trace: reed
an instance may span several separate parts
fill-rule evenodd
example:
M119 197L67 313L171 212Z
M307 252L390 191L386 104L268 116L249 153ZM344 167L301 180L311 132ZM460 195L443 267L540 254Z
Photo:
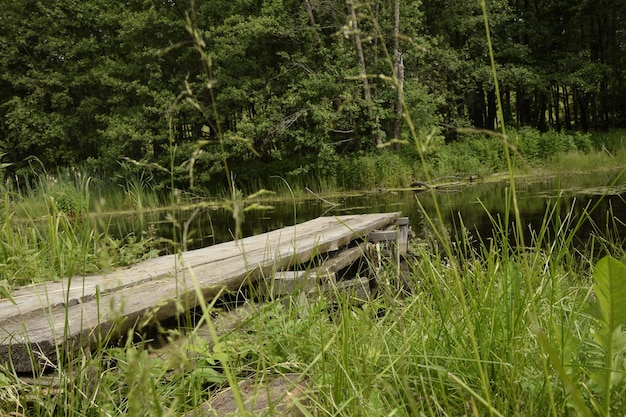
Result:
M80 274L92 273L135 262L157 254L155 236L143 236L137 237L130 233L125 238L114 238L109 231L109 225L99 217L105 205L102 190L92 186L92 178L78 174L40 177L35 186L18 193L15 189L8 189L4 194L0 232L0 258L2 287L9 295L13 287ZM93 199L97 199L99 203L93 203Z

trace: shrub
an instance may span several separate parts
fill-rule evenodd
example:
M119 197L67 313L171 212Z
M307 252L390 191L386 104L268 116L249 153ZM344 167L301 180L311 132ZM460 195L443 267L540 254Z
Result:
M339 176L345 189L357 189L372 188L376 186L376 165L375 161L372 157L365 155L355 157L347 158L343 164L342 164L339 170Z
M595 149L599 151L607 151L612 154L614 154L623 149L626 148L626 131L622 129L620 130L613 130L606 132L596 132L590 135L590 140Z
M577 150L584 153L588 153L592 151L593 147L593 144L591 139L591 135L588 133L577 132L573 132L572 135L573 141L575 145Z
M436 162L434 166L439 175L456 175L467 176L476 174L483 175L504 168L505 164L503 148L502 143L499 138L473 133L471 134L463 134L460 140L450 143L440 148L437 153Z
M338 178L344 189L370 189L379 187L388 188L406 186L412 172L411 166L413 161L403 155L390 151L386 151L369 154L364 154L354 157L345 158L340 165L337 171Z
M55 185L46 193L53 205L53 211L61 212L71 217L86 213L88 205L86 196L73 185L64 183L55 184Z
M520 156L529 162L543 162L548 161L557 156L568 152L577 151L587 153L591 151L592 145L590 135L577 132L569 133L550 131L542 133L533 128L528 127L524 127L513 132L509 135L511 143L515 145Z

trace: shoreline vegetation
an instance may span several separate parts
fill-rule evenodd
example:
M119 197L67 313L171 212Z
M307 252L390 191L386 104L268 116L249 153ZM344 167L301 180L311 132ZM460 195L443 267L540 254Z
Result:
M346 193L401 189L410 188L412 177L426 184L443 178L461 182L482 181L499 181L506 176L510 177L501 141L484 135L472 134L456 142L438 145L426 161L426 168L411 145L404 145L399 152L389 150L345 158L329 169L337 174L333 176L274 176L251 189L234 183L244 196L253 196L258 202L312 195L328 196L335 192ZM219 182L211 188L189 188L187 184L173 190L158 182L146 172L123 178L110 178L80 168L59 170L54 174L33 172L27 182L8 179L2 189L11 203L22 203L27 207L23 212L34 213L34 217L49 212L44 201L48 195L61 212L77 210L105 213L115 212L170 209L171 205L191 205L195 202L219 206L219 201L232 197L231 192ZM623 167L626 160L626 130L569 135L554 132L542 134L531 129L524 129L532 138L524 138L525 150L513 146L514 178L521 179L530 177L570 175L592 172L617 171ZM516 141L521 141L520 134L513 132ZM559 140L567 145L558 145ZM577 143L572 137L578 137Z
M359 157L360 162L367 161L361 170L363 178L378 176L375 182L358 182L362 187L347 189L334 185L329 188L313 187L304 182L291 184L278 177L274 189L257 190L252 194L239 190L234 196L222 191L213 195L175 190L172 195L164 194L148 178L129 179L123 184L111 185L96 177L91 177L79 170L60 171L57 175L39 175L31 187L8 183L4 187L4 199L2 203L3 225L0 236L5 243L0 252L0 289L5 296L10 294L12 287L73 274L92 273L130 264L158 255L160 238L154 230L149 230L142 236L136 236L131 230L125 238L110 236L107 219L113 216L137 216L160 212L188 211L191 219L200 210L263 209L278 201L300 202L310 200L328 201L333 198L416 190L453 188L457 190L476 183L502 182L510 181L512 175L504 171L468 171L460 173L442 169L436 173L444 176L423 181L421 176L418 187L411 187L411 180L416 178L416 170L412 168L412 160L400 159L396 153ZM613 147L611 152L605 149L586 153L570 151L530 163L526 161L512 174L516 182L530 182L586 173L605 173L609 176L623 175L626 148ZM393 157L393 168L378 172L380 158L388 162ZM612 187L611 193L618 194L624 190L618 185ZM39 265L49 264L52 268L44 268L45 275ZM94 230L94 222L98 222L100 233ZM587 191L602 194L604 189ZM584 193L586 190L576 189L572 193ZM626 134L619 133L620 142Z
M407 262L412 295L390 291L357 308L347 300L312 299L303 305L287 307L284 303L248 304L245 316L209 343L205 335L214 331L211 319L194 320L187 312L174 327L150 332L138 330L119 341L107 340L87 356L68 354L61 367L53 367L45 373L25 377L4 366L0 367L0 411L22 415L179 415L192 412L225 388L233 386L225 370L236 380L258 381L276 375L302 374L307 387L296 406L304 416L337 415L471 415L518 416L549 412L553 415L620 415L626 410L624 368L618 339L603 338L603 318L588 312L596 299L593 276L600 261L589 248L600 246L613 257L602 262L615 262L624 256L623 238L604 234L601 224L586 248L574 249L565 227L553 230L551 225L569 221L552 210L546 213L543 225L525 251L517 235L494 218L497 233L494 241L475 246L469 234L454 242L444 235L432 236L428 242L411 248L413 256ZM130 237L125 243L83 227L81 220L95 205L91 178L84 178L69 185L52 176L35 199L4 198L3 273L9 272L13 261L22 273L56 270L58 276L79 275L134 262L153 255L156 236ZM566 154L546 163L544 168L516 172L515 178L523 182L540 177L568 175L562 164L576 172L571 160L593 172L619 172L620 163L598 165L597 160L614 161L624 155L619 149L615 154ZM145 184L131 184L111 199L137 205L132 210L148 209L165 201L154 196ZM43 219L20 215L16 208L31 201L45 202L46 214ZM615 291L623 285L621 267L611 263L608 286ZM203 306L203 317L229 315L223 308L210 303ZM492 173L479 181L503 181L504 174ZM230 204L218 198L210 206L220 210ZM317 198L303 189L290 198ZM3 281L2 292L10 297L11 285ZM258 196L261 203L265 197L280 198L278 194ZM232 415L246 415L243 406ZM615 300L605 308L618 310ZM609 411L603 411L603 401L609 401ZM393 266L380 272L393 275ZM616 335L622 330L620 325L611 331ZM26 229L15 226L20 218ZM166 343L166 350L155 347ZM381 192L369 189L356 192Z

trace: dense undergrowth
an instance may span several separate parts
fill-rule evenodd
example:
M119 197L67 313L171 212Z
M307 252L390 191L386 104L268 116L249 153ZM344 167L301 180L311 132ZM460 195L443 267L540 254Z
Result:
M486 177L493 173L507 171L507 161L500 137L469 131L460 132L454 141L444 142L443 137L424 138L428 148L423 162L415 146L405 146L398 152L382 152L343 159L336 170L336 177L326 178L322 185L350 190L355 189L370 189L380 187L405 187L409 185L412 177L425 181L441 177L456 177L460 179L466 179L471 176L479 176ZM620 168L623 164L626 150L626 131L619 131L592 134L556 132L541 133L534 129L525 128L515 131L509 132L510 147L518 173L534 171L541 167L544 171L561 171L574 172L599 168Z
M236 379L259 378L264 374L302 373L310 386L301 406L304 415L328 416L437 415L513 416L536 415L623 415L626 410L622 326L626 293L626 265L616 260L624 257L623 242L610 242L602 225L596 226L586 248L573 248L570 230L592 220L585 217L560 219L554 206L546 212L544 226L535 232L533 240L524 247L513 231L494 218L495 240L479 243L469 232L453 241L435 227L420 245L413 246L408 260L410 295L387 288L371 301L357 307L344 298L311 298L304 304L286 304L279 301L254 306L248 318L212 346L204 338L203 321L211 322L215 310L212 304L203 304L203 319L187 331L186 338L171 345L166 356L152 353L150 339L127 338L125 344L103 344L87 356L70 356L63 367L55 367L48 376L35 375L35 380L53 380L53 388L23 382L8 366L0 374L0 410L26 415L117 415L174 416L193 411L226 385L225 365ZM396 270L391 263L376 279L393 282ZM183 328L160 335L173 341ZM605 253L614 257L600 260Z
M79 170L64 170L54 175L46 174L36 175L27 183L7 182L3 189L2 212L2 228L0 232L0 281L4 293L16 286L72 275L104 271L157 255L163 239L154 228L145 227L139 236L132 230L111 232L110 215L124 213L141 218L141 212L153 210L172 210L176 207L205 206L227 210L244 199L245 189L233 199L225 188L213 195L201 191L193 192L176 191L171 199L150 177L126 178L117 184L95 174L91 176ZM345 160L337 171L337 178L312 178L308 183L295 180L292 184L281 177L276 178L269 188L271 192L253 200L282 199L289 193L309 196L312 188L316 193L408 187L413 179L428 181L442 177L452 181L478 176L486 180L492 174L506 170L506 161L498 138L470 132L454 143L434 145L426 156L427 167L421 166L417 152L408 145L398 151L386 151ZM513 134L514 153L518 175L533 173L593 172L599 169L618 169L626 159L624 143L625 132L592 135L547 133L543 134L527 129ZM561 146L549 146L560 141Z
M69 355L62 367L49 368L47 375L34 375L36 381L52 381L53 388L25 381L8 366L0 368L0 411L28 415L181 415L196 409L227 385L225 365L236 380L296 372L305 376L309 387L301 405L304 415L329 416L436 415L621 415L626 412L622 321L626 282L623 238L618 232L624 221L610 213L606 224L594 224L587 212L562 216L557 198L546 212L542 227L532 232L532 240L524 242L517 230L508 226L514 218L514 193L506 211L492 214L495 238L485 241L469 233L453 239L432 213L422 213L429 229L408 259L410 294L388 290L357 308L346 299L312 298L305 304L287 306L280 301L254 306L251 315L236 328L220 338L217 347L204 340L204 325L219 311L207 303L197 327L163 330L157 338L175 340L184 333L184 340L172 343L167 356L154 354L150 336L126 338L122 344L104 341L89 356ZM135 210L166 204L140 182L110 193L93 179L67 173L66 180L49 179L23 193L7 192L3 201L2 256L3 292L8 296L16 276L40 280L88 273L134 262L154 254L157 236L132 237L117 242L104 231L96 232L88 214L103 211L108 199ZM619 158L622 151L605 145L602 152L569 152L554 157L557 163L587 169L601 161ZM573 242L574 231L586 224L593 230L585 247ZM393 281L397 269L390 263L377 278L383 281ZM387 172L398 173L398 165Z

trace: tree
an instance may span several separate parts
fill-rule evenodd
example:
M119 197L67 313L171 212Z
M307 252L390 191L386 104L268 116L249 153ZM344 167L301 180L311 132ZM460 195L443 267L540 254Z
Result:
M165 138L163 115L174 95L171 83L179 84L183 76L166 72L176 67L163 65L166 61L157 57L157 50L164 46L182 30L182 25L167 3L137 1L120 4L106 0L72 3L57 0L43 1L16 0L3 6L0 39L2 50L0 57L2 92L0 98L0 148L16 163L11 167L18 171L26 166L25 159L36 156L46 168L81 164L89 160L95 165L112 171L123 157L148 160L155 151L155 146Z

